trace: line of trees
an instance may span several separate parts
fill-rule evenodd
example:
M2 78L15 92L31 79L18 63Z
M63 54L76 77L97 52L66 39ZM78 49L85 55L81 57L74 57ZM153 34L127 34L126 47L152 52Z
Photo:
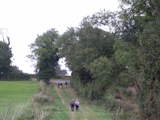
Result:
M44 79L45 82L48 83L51 77L58 77L58 75L66 75L67 73L67 71L65 70L61 70L60 66L58 63L59 57L58 48L55 47L55 40L58 36L58 32L56 30L52 29L41 35L36 37L35 43L31 44L30 47L32 51L35 54L29 55L28 56L29 58L37 60L36 71L38 79ZM25 73L22 72L24 71L19 70L18 66L13 66L12 63L12 57L13 57L12 53L12 49L10 46L10 38L6 33L6 29L0 29L0 80L27 80L31 78L36 76L31 74Z
M136 100L139 108L140 119L145 120L145 119L152 120L160 120L160 93L158 92L160 89L160 32L160 1L156 0L133 0L135 1L121 0L121 10L118 12L101 11L90 16L84 18L79 27L75 28L71 27L62 35L58 37L56 44L59 47L60 57L65 57L68 65L72 72L72 79L71 83L78 93L84 96L90 96L90 99L100 99L104 95L106 90L111 86L127 88L129 86L134 86L137 92L137 96ZM102 29L106 25L110 31L108 32Z
M6 30L4 29L0 29L0 38L1 36L0 43L0 80L26 80L30 78L30 76L28 74L24 73L20 70L19 69L17 66L12 66L11 62L12 63L11 59L12 57L12 48L10 46L10 38L6 35L4 31Z

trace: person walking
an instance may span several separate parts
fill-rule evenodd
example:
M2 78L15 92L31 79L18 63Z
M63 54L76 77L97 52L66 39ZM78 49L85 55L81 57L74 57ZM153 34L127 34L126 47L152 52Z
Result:
M60 88L62 88L62 83L60 83Z
M79 102L77 98L75 103L76 109L77 112L79 109Z
M60 82L56 83L58 84L58 88L60 88Z
M67 89L68 82L65 82L65 86Z
M70 106L72 111L74 111L74 108L75 102L73 98L70 102Z

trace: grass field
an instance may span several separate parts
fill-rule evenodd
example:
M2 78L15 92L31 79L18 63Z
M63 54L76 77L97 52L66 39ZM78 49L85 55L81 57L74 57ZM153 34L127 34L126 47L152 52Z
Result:
M28 81L0 81L0 109L1 113L5 112L10 106L13 110L17 110L15 108L20 105L22 105L22 106L27 104L28 102L32 100L34 94L37 92L38 82Z
M34 103L32 100L34 95L36 95L40 84L38 82L28 81L0 81L0 119L5 117L7 109L10 108L10 110L6 120L29 120L35 119L39 120L40 118L44 117L44 120L112 120L112 116L110 113L106 113L106 111L100 107L87 104L83 99L76 95L75 91L70 87L66 88L58 89L56 84L47 87L51 96L49 97L53 97L53 101L51 102L45 102L45 104L37 104L34 100ZM79 99L81 104L80 107L80 111L78 111L72 112L70 109L69 102L71 98L77 98ZM19 111L22 107L23 112L19 112L15 115L15 111ZM16 119L11 119L14 117L13 116L17 116Z
M39 84L38 82L28 81L0 81L0 119L4 119L4 117L8 110L10 115L8 116L7 116L6 120L11 120L15 113L15 112L21 110L19 109L23 109L23 115L20 117L18 117L18 120L22 120L27 119L33 114L29 113L35 111L30 108L34 109L34 107L32 108L26 106L30 105L34 105L35 104L31 102L33 98L33 97L37 92L37 91ZM49 103L42 106L38 106L40 107L38 111L45 111L43 112L49 114L49 116L44 120L69 120L69 116L66 109L66 106L63 105L55 90L52 88L50 92L51 92L54 97L55 101L55 102L51 104Z

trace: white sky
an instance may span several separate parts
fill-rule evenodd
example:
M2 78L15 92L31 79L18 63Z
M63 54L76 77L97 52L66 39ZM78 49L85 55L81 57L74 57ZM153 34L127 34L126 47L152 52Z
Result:
M42 34L48 30L52 28L54 28L59 31L59 34L63 34L67 29L67 27L78 27L83 18L89 15L91 15L101 10L108 10L115 11L118 7L118 0L0 0L0 28L7 28L8 30L8 35L10 36L10 40L12 49L13 56L12 61L13 59L12 65L15 65L19 67L19 69L26 73L34 73L34 69L33 64L30 59L26 58L28 57L26 56L30 54L30 50L28 46L29 44L33 43L37 36L37 34ZM61 68L65 68L64 64Z

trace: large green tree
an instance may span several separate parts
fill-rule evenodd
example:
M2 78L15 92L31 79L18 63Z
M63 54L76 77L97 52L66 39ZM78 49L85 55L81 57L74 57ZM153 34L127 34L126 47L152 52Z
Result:
M32 55L30 55L28 56L32 59L35 59L37 63L36 64L36 69L37 75L39 80L43 80L47 83L49 83L50 78L56 75L56 69L58 62L59 58L58 54L58 50L55 46L55 40L58 36L58 32L54 29L51 29L42 35L38 35L34 43L31 44L30 47L32 51Z
M61 56L66 58L67 63L72 72L72 76L77 78L78 76L80 81L84 86L88 83L92 83L93 80L100 79L100 76L98 72L108 73L107 72L109 67L106 66L106 63L111 64L110 59L111 59L114 52L113 48L114 40L115 37L114 34L108 32L98 27L100 26L94 24L98 24L91 21L97 21L94 19L100 19L96 17L98 16L91 16L93 17L88 17L84 18L79 27L75 28L70 28L58 39L57 44L58 46L59 44L60 52ZM106 88L104 87L107 83L107 79L109 82L109 75L111 74L102 74L106 76L104 76L104 82L98 81L100 80L95 81L95 86L91 88L98 88L103 87L104 90ZM100 93L101 89L93 89L90 91L96 91ZM101 65L98 67L95 65L97 65L98 61ZM104 67L103 71L101 71L101 66L105 66ZM96 83L100 83L99 87L96 86ZM95 66L98 68L96 69L95 70ZM71 81L74 82L75 80Z
M123 44L124 48L117 50L117 54L117 59L123 61L124 64L125 62L129 64L128 71L131 75L133 78L137 91L137 98L139 109L140 115L140 119L156 120L160 120L160 112L159 114L160 106L159 108L160 102L160 94L156 91L160 89L158 86L160 86L159 65L159 46L160 40L159 35L160 37L159 29L159 25L160 17L159 12L160 14L160 1L154 0L153 1L149 0L138 0L132 1L122 0L122 10L120 14L120 19L121 23L118 30L121 42ZM118 55L118 53L122 52L119 50L123 50L123 56ZM127 58L128 59L128 63L126 62Z

